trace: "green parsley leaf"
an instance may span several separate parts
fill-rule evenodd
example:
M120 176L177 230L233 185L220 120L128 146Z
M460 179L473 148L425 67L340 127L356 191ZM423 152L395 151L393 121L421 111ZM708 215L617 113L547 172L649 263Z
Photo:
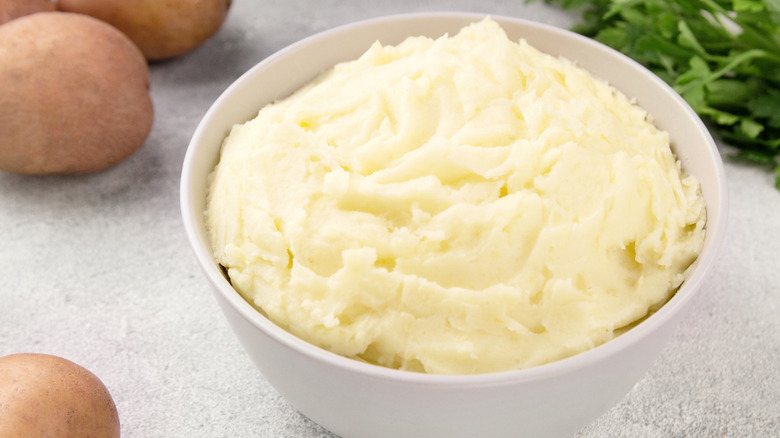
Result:
M768 127L776 128L780 128L780 90L774 89L768 91L766 94L756 97L748 103L748 107L756 117L766 119Z

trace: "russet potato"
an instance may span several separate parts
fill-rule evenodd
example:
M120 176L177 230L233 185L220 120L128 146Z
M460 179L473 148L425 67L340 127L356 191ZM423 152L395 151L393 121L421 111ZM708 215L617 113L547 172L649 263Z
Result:
M226 17L231 4L230 0L60 0L60 8L64 11L86 14L102 20L113 25L124 32L137 44L148 60L160 60L174 57L185 53L202 44L219 30Z
M67 438L116 438L120 436L120 424L116 406L108 390L99 378L83 367L61 357L44 354L19 353L0 357L0 438L42 438L46 437Z
M153 124L153 105L149 91L149 66L140 51L125 35L107 23L85 15L61 12L42 12L22 17L0 26L0 158L0 170L24 174L59 174L93 172L113 166L130 155L144 144Z
M38 12L51 12L57 10L57 2L54 0L0 0L0 24L6 23L20 17Z

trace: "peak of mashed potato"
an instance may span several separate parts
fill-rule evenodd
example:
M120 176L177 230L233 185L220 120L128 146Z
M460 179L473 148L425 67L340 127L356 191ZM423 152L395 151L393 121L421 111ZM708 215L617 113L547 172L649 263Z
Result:
M684 174L671 150L668 135L654 127L647 113L625 96L567 60L543 54L523 40L511 42L497 23L488 18L464 28L456 35L433 39L414 36L395 46L374 45L357 60L338 65L290 97L262 108L255 119L234 127L224 143L219 164L211 176L206 220L216 260L227 269L234 288L278 325L309 342L342 355L388 367L440 374L471 374L521 369L561 359L604 343L667 301L681 283L685 272L703 246L705 210L697 180Z

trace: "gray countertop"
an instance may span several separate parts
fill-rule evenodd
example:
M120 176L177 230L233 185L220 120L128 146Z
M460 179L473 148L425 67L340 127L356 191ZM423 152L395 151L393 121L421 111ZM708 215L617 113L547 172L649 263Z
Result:
M151 65L151 90L156 112L154 128L142 149L117 166L99 173L79 176L33 177L0 173L0 355L21 352L39 352L60 355L84 366L100 377L112 393L118 408L124 437L329 437L333 436L297 412L263 378L242 349L224 319L186 241L179 213L178 183L185 150L196 125L215 98L244 71L281 48L311 34L360 19L398 13L437 10L470 11L527 18L567 28L573 17L541 2L525 5L522 0L376 1L236 0L221 31L204 45L182 57ZM780 192L773 187L770 171L725 161L731 203L728 234L721 257L674 338L649 372L618 405L579 433L576 437L780 437Z

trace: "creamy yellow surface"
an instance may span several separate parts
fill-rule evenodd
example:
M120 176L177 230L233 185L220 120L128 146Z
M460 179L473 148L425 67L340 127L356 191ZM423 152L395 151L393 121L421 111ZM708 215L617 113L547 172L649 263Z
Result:
M696 179L683 175L670 149L668 135L656 129L645 112L608 85L567 61L541 53L523 41L511 42L495 22L488 19L462 29L456 36L431 39L416 36L389 48L376 43L359 59L338 66L290 97L263 108L256 119L234 127L223 147L220 162L211 176L207 212L208 228L216 259L226 267L234 287L276 323L301 338L339 354L389 367L433 373L468 374L520 369L564 358L606 342L670 298L703 245L705 210Z

